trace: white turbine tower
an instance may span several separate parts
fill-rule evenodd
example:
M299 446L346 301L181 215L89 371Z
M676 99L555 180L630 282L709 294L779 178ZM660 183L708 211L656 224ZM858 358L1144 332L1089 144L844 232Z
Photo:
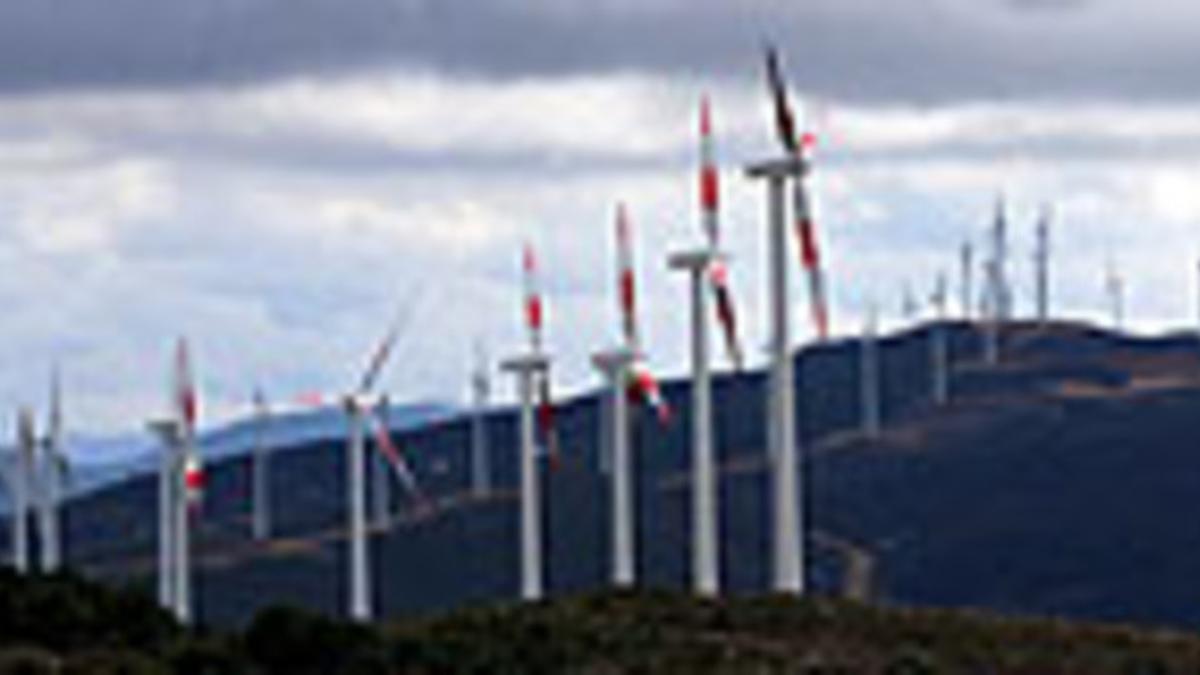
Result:
M708 338L705 318L707 314L707 296L704 289L705 276L716 258L716 253L706 246L702 248L675 253L669 259L670 268L686 271L690 277L692 315L691 320L692 390L692 581L694 590L699 594L709 596L715 595L719 592L718 522L718 495L713 444L711 402L711 386L708 359Z
M1105 290L1109 300L1114 330L1121 331L1124 327L1124 281L1110 257L1106 265Z
M16 432L17 440L10 475L12 501L11 514L12 560L14 568L22 574L31 570L31 555L29 523L30 505L30 493L33 481L33 467L36 442L33 412L24 406L18 410Z
M270 450L268 443L272 421L272 414L264 393L260 388L256 388L253 395L254 418L252 468L252 529L254 539L261 542L270 539L271 529Z
M627 347L619 347L595 353L592 358L593 365L603 376L609 392L608 417L608 431L602 440L610 443L610 470L611 580L616 587L629 587L635 583L635 550L633 514L633 489L630 444L627 384L635 356Z
M60 568L62 560L60 521L60 503L62 486L67 474L68 462L64 447L61 401L61 384L58 370L55 366L51 374L48 426L45 437L39 445L42 450L41 461L37 463L40 489L39 507L41 568L44 572L54 572Z
M972 308L974 299L972 283L973 279L973 251L971 241L964 241L960 250L961 296L960 300L962 319L969 322L973 316Z
M176 605L176 582L175 567L177 562L174 512L178 503L176 473L179 439L179 422L173 418L162 418L149 421L147 426L149 431L154 434L160 445L158 512L158 562L159 604L165 609L174 613Z
M475 370L472 374L471 383L472 396L471 445L471 463L470 478L471 492L475 498L483 498L491 489L491 471L489 457L486 417L491 387L487 356L481 344L477 343L475 352Z
M547 453L553 462L557 456L552 419L552 405L549 398L549 360L542 348L543 308L542 299L537 286L537 262L532 246L526 244L523 254L523 270L525 290L525 319L530 341L529 350L508 359L501 364L502 369L517 376L520 405L520 596L527 601L540 600L544 594L542 550L542 524L540 478L537 462L535 417L534 413L535 399L539 398L538 416L547 446Z
M910 322L916 320L919 309L917 300L913 292L911 284L906 280L901 287L901 304L900 302L901 315L905 320Z
M860 346L860 386L861 430L865 436L872 439L878 437L881 427L881 398L880 385L881 375L878 343L877 310L875 305L873 301L868 305Z
M947 315L947 296L948 292L946 276L940 272L936 278L931 300L935 313L935 318L930 328L932 379L932 398L935 405L945 405L949 399L949 352L947 339L948 327L946 323Z
M1050 286L1049 269L1051 256L1049 233L1051 213L1048 207L1043 207L1036 229L1036 246L1034 255L1037 322L1044 326L1049 319L1050 309Z
M991 256L985 263L986 281L985 305L986 313L985 360L990 366L999 363L1002 325L1010 318L1010 294L1007 282L1006 271L1007 241L1004 198L997 199L995 218L991 232Z

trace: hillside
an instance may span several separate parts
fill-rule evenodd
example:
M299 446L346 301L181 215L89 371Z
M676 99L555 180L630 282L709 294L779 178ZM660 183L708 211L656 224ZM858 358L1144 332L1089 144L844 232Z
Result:
M978 336L969 325L949 324L954 355L953 402L940 410L928 404L928 325L887 339L883 345L886 431L874 440L857 433L857 343L835 342L798 354L799 416L806 455L812 587L822 594L855 593L905 605L970 606L997 610L1200 627L1200 595L1192 574L1200 565L1200 530L1188 507L1200 488L1200 459L1187 432L1200 400L1200 346L1192 336L1137 340L1071 324L1009 326L1002 366L993 369L978 362ZM511 411L497 410L487 419L499 490L482 500L465 495L468 428L465 419L453 419L397 435L437 506L426 514L399 498L400 521L376 533L374 552L381 610L392 617L514 597L516 586L515 421ZM336 614L342 608L344 469L341 444L316 442L278 453L273 481L280 536L263 547L247 540L247 463L239 458L216 464L198 545L200 616L219 624L242 623L265 605L285 601ZM763 590L767 576L767 495L763 461L762 374L718 376L715 395L722 474L723 581L737 594ZM606 574L606 482L597 465L597 398L589 396L566 402L559 416L566 457L559 471L547 472L548 580L554 594L603 587ZM664 389L678 415L671 428L660 429L647 415L637 421L639 575L648 588L683 588L687 555L686 466L689 419L687 382L669 382ZM105 489L71 504L69 558L93 577L153 586L156 484L145 477Z
M895 609L834 600L759 596L703 601L684 594L660 592L582 594L535 604L502 603L373 626L352 625L291 608L275 607L260 612L243 632L185 631L148 599L127 591L113 591L67 575L21 578L0 569L0 673L259 673L266 675L487 672L492 673L628 672L745 673L999 673L1078 674L1194 672L1200 665L1200 636L1187 633L1042 619L1015 619L964 611Z

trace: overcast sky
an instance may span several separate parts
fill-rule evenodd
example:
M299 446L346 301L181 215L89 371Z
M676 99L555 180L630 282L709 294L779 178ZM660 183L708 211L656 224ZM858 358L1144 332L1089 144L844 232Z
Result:
M723 182L723 219L748 346L756 356L764 342L761 188L741 177L740 166L775 151L763 83L762 44L774 41L821 137L816 198L838 333L857 331L867 299L878 301L895 327L904 285L924 297L939 270L957 282L957 246L981 239L999 192L1006 195L1012 224L1018 311L1028 313L1033 222L1042 207L1054 209L1055 308L1071 317L1104 320L1103 273L1108 259L1127 276L1130 321L1140 330L1161 330L1195 321L1200 191L1200 5L1180 0L699 1L695 0L217 0L182 3L153 0L8 0L0 4L0 294L7 315L0 329L0 404L41 403L50 364L62 362L74 432L105 433L132 429L164 409L171 340L180 333L192 337L210 424L239 414L257 382L276 400L348 387L393 315L408 311L413 319L383 385L399 400L463 401L475 340L496 357L520 347L519 245L528 238L542 250L556 382L568 394L595 386L586 355L616 339L610 224L616 201L628 202L636 230L645 329L652 366L668 376L684 371L685 288L664 266L668 250L698 241L696 105L703 93L713 97ZM810 337L797 273L796 333ZM498 395L510 398L512 384L497 380Z

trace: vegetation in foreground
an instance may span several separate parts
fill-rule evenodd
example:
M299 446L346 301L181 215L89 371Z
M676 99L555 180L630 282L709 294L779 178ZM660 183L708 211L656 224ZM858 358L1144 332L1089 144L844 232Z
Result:
M442 673L446 672L529 673L705 672L868 673L1195 673L1200 666L1200 635L1042 619L1018 619L961 611L882 608L826 599L797 600L772 596L706 601L675 593L653 592L591 594L530 605L507 605L463 610L432 618L407 620L371 627L350 624L282 606L261 612L241 634L182 629L150 599L134 591L108 589L67 574L21 577L7 570L0 571L0 673Z

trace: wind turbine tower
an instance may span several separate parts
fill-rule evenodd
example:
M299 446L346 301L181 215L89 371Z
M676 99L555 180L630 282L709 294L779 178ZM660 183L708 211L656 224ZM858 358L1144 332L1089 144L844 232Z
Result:
M697 249L682 251L669 257L669 267L689 274L691 293L692 418L692 588L700 595L713 596L718 593L720 584L718 546L718 490L713 443L711 399L711 383L708 359L707 310L707 296L704 290L704 279L717 254L708 246Z
M1044 207L1038 222L1036 230L1036 247L1034 257L1037 312L1037 320L1040 325L1044 326L1049 319L1049 312L1050 292L1049 285L1050 245L1049 237L1050 217L1049 207Z
M626 347L595 353L592 359L594 367L602 374L609 389L608 421L610 425L604 440L611 444L610 455L612 554L611 571L613 585L620 587L629 587L635 583L635 551L633 513L633 488L630 445L628 400L628 384L635 354Z
M860 341L860 397L862 433L869 438L876 438L880 432L881 422L880 369L877 333L877 310L873 300L868 307L862 337Z
M63 444L61 397L61 386L58 370L56 366L51 372L49 421L46 436L39 445L42 450L42 460L39 464L40 488L39 508L41 569L45 572L55 572L61 565L60 501L62 482L66 476L67 460Z
M267 444L272 419L270 410L264 394L261 389L256 388L253 395L254 417L254 442L252 460L252 502L253 506L252 525L254 539L261 542L270 538L271 511L271 498L269 473L270 465L270 457Z
M1008 243L1007 238L1007 224L1005 200L1002 195L997 202L996 212L993 230L993 239L995 287L995 308L997 320L1002 323L1008 322L1012 317L1012 295L1007 272Z
M960 302L963 321L971 321L973 313L972 309L974 296L972 284L973 270L973 249L970 241L964 241L960 249L961 297Z
M486 417L491 388L487 356L481 344L476 344L476 367L472 377L473 411L471 429L471 492L477 498L481 498L491 490L490 467L488 452Z
M1114 330L1121 331L1124 327L1124 281L1110 257L1106 267L1105 287L1109 300Z
M23 407L18 410L17 421L17 443L12 474L12 493L13 497L12 514L13 523L12 532L13 565L18 572L25 573L31 570L29 521L30 503L30 489L33 482L33 464L36 441L33 413L27 408Z
M1007 238L1004 200L1002 196L997 200L995 217L991 233L991 258L985 262L986 280L985 307L986 311L985 360L990 365L996 365L999 361L1001 327L1009 319L1010 297L1006 275Z
M165 609L175 614L177 606L177 577L175 569L178 563L175 513L181 499L178 494L179 482L177 478L180 437L180 426L178 420L170 417L150 421L147 426L161 444L159 475L159 491L158 508L159 526L158 545L159 559L158 566L159 604Z
M948 288L945 274L939 273L936 278L934 291L931 298L935 311L935 319L930 328L932 371L932 397L935 405L944 405L949 400L949 359L947 337L948 327L946 323L947 313L946 309Z

